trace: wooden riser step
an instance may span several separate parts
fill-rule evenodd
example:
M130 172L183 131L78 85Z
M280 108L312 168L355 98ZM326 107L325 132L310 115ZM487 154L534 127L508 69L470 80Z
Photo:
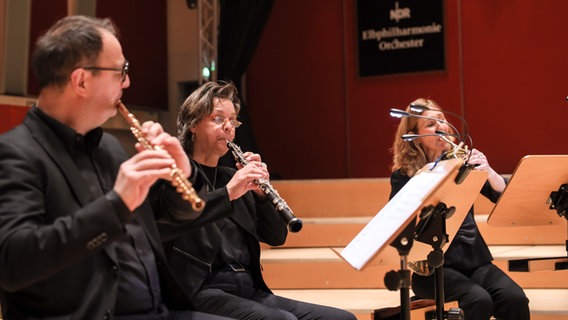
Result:
M303 220L304 226L299 233L290 233L284 246L277 248L263 246L261 259L265 279L276 294L300 300L333 306L349 310L356 314L359 320L372 320L373 311L380 308L398 306L400 301L399 292L392 292L384 289L384 276L388 271L400 269L400 258L394 248L388 246L377 256L372 259L363 270L357 271L337 255L363 228L387 203L390 190L389 178L364 179L288 180L271 182L274 187L287 202L297 217ZM495 205L479 195L474 202L477 223L495 258L495 263L523 287L530 300L531 320L551 320L568 319L568 282L567 271L508 272L508 261L512 259L555 257L566 257L567 225L496 227L486 222ZM408 261L423 259L432 248L415 242ZM424 319L413 314L412 319Z
M313 180L276 180L270 182L299 218L340 217L350 217L373 216L388 202L390 193L390 178L369 178L367 179L335 179ZM477 214L488 215L495 205L482 196L478 196L474 203Z
M319 304L332 306L351 311L357 315L358 320L373 320L372 315L374 310L387 307L400 306L400 293L389 291L385 289L322 289L320 290L273 290L275 294L290 298ZM568 319L568 289L526 289L525 292L530 301L529 306L531 310L531 320L553 320ZM422 320L423 318L412 316L412 320Z
M314 180L291 180L271 181L271 183L299 218L320 217L370 216L373 215L388 202L388 198L390 193L390 183L388 178L374 178L370 179L336 179Z
M263 249L261 257L264 277L271 288L279 289L324 288L384 288L384 276L388 271L400 269L400 259L394 249L389 247L391 254L385 257L381 256L374 259L363 270L358 271L342 259L330 248ZM524 288L568 288L568 278L565 271L512 272L508 272L508 260L512 259L566 256L565 246L490 246L495 259L495 264L507 273ZM342 248L332 248L340 252Z
M315 247L346 246L364 227L373 217L332 217L330 218L309 218L303 219L303 229L296 233L289 233L286 243L283 247L295 247L299 248L306 247ZM488 245L547 245L564 244L568 237L567 225L520 226L492 226L487 223L487 215L478 215L476 218L480 231Z

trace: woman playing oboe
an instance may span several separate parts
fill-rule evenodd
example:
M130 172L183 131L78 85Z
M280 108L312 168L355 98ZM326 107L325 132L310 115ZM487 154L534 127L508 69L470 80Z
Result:
M178 117L178 137L198 172L209 184L208 201L200 218L195 222L203 227L178 237L168 237L166 225L162 228L169 263L179 281L192 298L195 308L204 312L240 319L356 319L351 313L339 309L296 301L273 295L263 279L260 266L260 240L272 246L283 245L287 236L286 221L266 198L255 181L269 178L269 172L258 154L244 152L247 164L244 166L237 164L237 169L218 165L219 159L228 152L227 140L233 141L236 129L241 123L237 120L240 104L235 86L231 83L209 82L201 86L189 96L181 106Z

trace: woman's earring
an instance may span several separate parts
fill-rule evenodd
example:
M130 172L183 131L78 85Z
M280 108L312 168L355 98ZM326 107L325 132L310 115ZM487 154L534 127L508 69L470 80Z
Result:
M194 142L196 134L194 133L196 132L192 132L191 139L192 142Z

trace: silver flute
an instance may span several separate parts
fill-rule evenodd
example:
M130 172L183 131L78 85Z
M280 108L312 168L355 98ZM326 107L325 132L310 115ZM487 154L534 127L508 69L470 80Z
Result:
M295 217L292 211L285 201L272 186L268 180L262 178L254 181L264 193L270 202L274 205L276 209L281 215L287 224L289 231L294 232L300 231L303 225L301 219ZM244 166L248 164L248 162L245 158L239 146L228 140L226 140L228 148L230 149L236 161L237 161Z

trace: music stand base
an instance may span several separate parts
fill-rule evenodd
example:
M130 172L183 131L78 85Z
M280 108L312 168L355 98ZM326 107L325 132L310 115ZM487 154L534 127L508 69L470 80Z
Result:
M436 300L432 299L422 299L412 296L410 304L411 315L412 319L435 319ZM395 307L388 307L374 310L372 320L400 320L400 313L401 309L400 305ZM446 302L445 306L449 311L444 314L446 319L459 319L457 318L446 318L447 315L453 316L460 311L463 313L458 307L457 301Z
M463 320L464 318L464 311L459 308L451 308L446 312L445 310L444 315L444 319L442 320ZM427 312L425 315L425 320L437 320L435 311L430 311L432 312Z

